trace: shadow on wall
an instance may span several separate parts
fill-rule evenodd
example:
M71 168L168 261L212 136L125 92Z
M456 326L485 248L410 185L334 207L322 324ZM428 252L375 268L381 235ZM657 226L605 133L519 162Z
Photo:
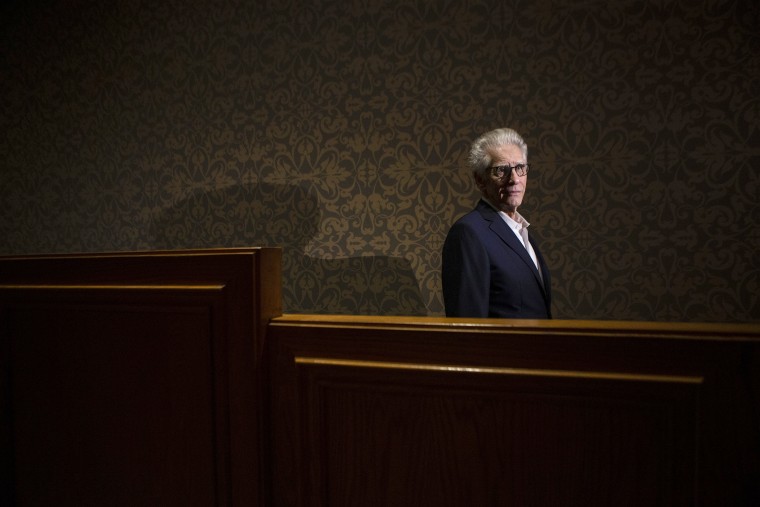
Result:
M283 308L286 313L311 313L389 315L426 315L426 309L409 260L385 256L358 257L335 259L319 259L304 254L305 248L319 229L321 213L315 195L300 186L257 183L195 193L162 212L151 228L152 245L157 249L174 249L261 246L278 246L283 248Z

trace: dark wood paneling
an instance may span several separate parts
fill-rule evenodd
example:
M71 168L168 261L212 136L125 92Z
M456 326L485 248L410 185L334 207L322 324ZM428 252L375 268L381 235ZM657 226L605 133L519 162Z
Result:
M269 333L272 359L273 463L276 505L632 505L746 505L756 494L758 435L755 392L749 386L758 378L758 327L575 322L463 321L448 319L384 319L341 317L285 316L274 320Z
M0 259L0 425L3 504L15 505L585 505L752 505L758 492L759 326L560 321L521 321L290 315L268 320L279 313L279 258L277 250L236 250L69 256Z
M265 503L266 488L261 478L260 406L262 396L260 355L263 327L271 316L279 314L279 251L266 249L242 249L238 250L0 259L0 301L2 313L2 406L4 437L3 498L10 505L128 505L256 505Z

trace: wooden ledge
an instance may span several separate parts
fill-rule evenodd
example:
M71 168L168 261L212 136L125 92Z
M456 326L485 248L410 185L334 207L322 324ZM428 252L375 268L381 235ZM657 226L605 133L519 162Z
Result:
M701 323L583 320L482 319L434 317L302 314L285 314L270 320L270 326L279 327L300 327L365 328L403 329L407 330L420 329L435 331L502 333L585 336L604 335L635 337L659 337L696 339L700 338L717 340L760 341L760 324L750 323Z

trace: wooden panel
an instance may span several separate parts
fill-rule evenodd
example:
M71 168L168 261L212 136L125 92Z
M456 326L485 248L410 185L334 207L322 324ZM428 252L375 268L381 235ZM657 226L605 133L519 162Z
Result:
M12 259L0 260L2 318L3 416L4 441L13 452L4 453L4 499L8 505L264 505L267 490L262 481L260 429L262 329L268 319L277 313L279 251L244 249L239 250ZM258 294L271 285L274 296Z
M217 476L225 480L229 476L226 415L224 408L225 387L214 378L214 371L226 378L222 344L213 342L220 330L214 328L213 316L219 315L219 294L198 292L183 302L175 291L164 291L161 300L142 290L130 293L131 298L96 289L71 294L50 295L43 302L41 293L16 295L17 300L32 299L28 304L16 306L9 312L9 334L12 338L11 373L17 505L57 505L62 495L71 499L70 505L142 504L179 505L178 498L192 498L197 505L211 505L227 497L225 483L217 484Z
M643 505L748 504L757 493L757 419L750 414L757 400L749 386L757 380L757 326L707 326L577 322L461 321L449 319L383 319L342 317L286 316L274 320L269 334L273 361L272 384L275 505Z

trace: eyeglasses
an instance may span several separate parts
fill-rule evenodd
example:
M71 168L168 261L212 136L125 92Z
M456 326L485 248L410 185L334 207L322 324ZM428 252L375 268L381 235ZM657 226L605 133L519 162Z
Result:
M514 166L507 165L495 166L490 167L491 175L496 178L501 179L507 178L511 173L513 169L516 172L517 176L523 177L528 173L529 169L529 164L518 164Z

